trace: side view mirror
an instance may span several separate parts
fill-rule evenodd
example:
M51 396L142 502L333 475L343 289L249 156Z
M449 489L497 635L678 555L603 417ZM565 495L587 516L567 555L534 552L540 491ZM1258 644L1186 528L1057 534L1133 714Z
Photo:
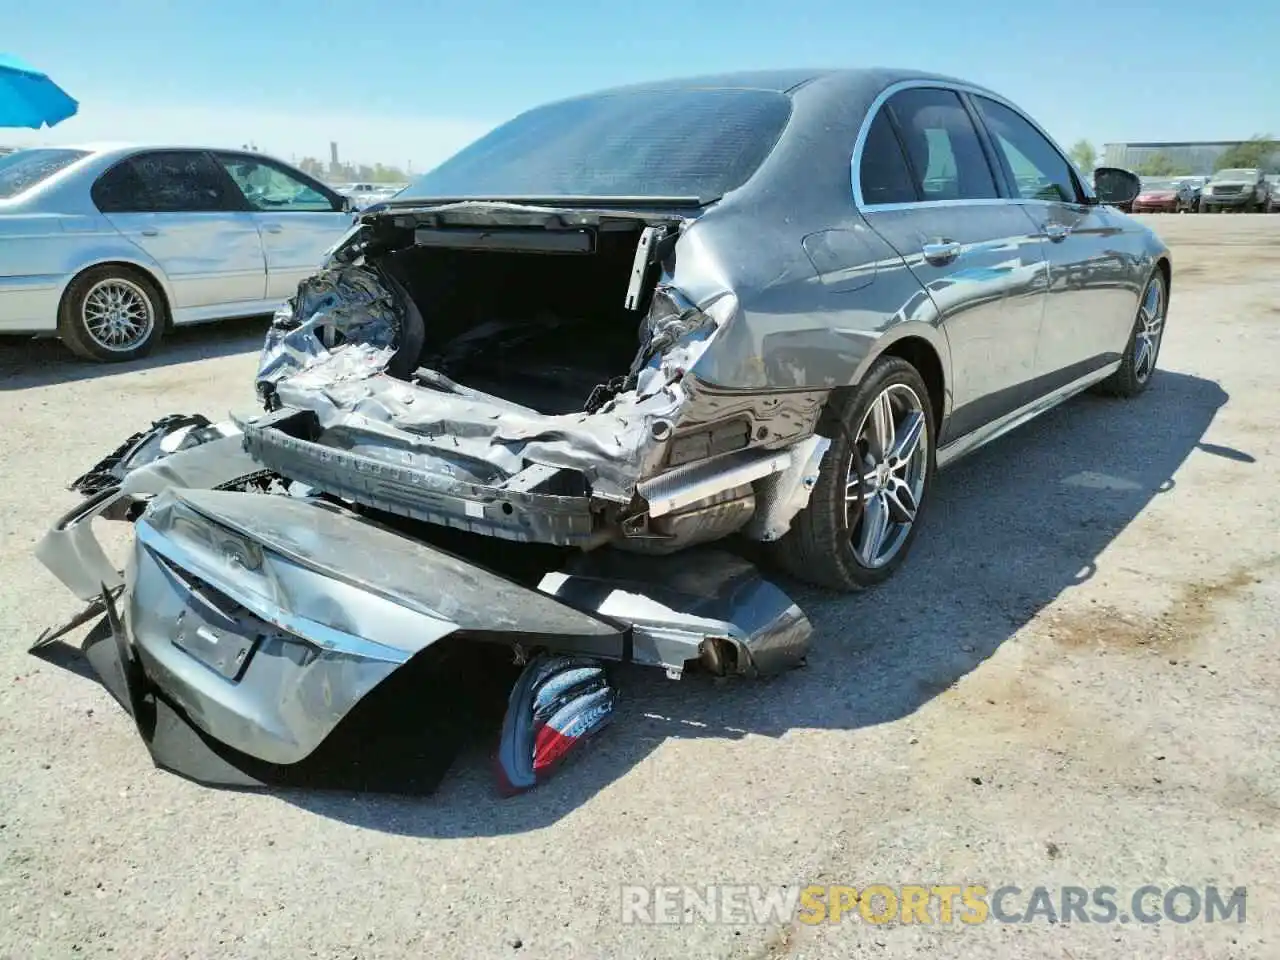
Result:
M1122 205L1132 202L1141 191L1141 180L1135 173L1124 169L1113 167L1099 167L1094 170L1094 191L1100 203L1110 205Z
M350 196L344 195L340 195L341 208L341 212L348 213L355 213L355 208L353 202Z

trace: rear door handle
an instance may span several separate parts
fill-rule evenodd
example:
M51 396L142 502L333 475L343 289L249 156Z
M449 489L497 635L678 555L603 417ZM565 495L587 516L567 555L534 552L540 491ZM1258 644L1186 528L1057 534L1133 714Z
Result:
M140 235L148 237L154 237L159 235L159 231L158 228L150 227L145 227L140 230Z
M271 224L264 224L263 228L267 233L277 234L281 233L283 229L282 225L273 223Z
M935 264L945 264L955 259L961 251L961 243L947 240L925 243L922 249L925 259L929 262Z
M1050 223L1045 225L1044 230L1044 235L1053 242L1059 242L1066 238L1070 232L1069 228L1061 224L1055 223Z

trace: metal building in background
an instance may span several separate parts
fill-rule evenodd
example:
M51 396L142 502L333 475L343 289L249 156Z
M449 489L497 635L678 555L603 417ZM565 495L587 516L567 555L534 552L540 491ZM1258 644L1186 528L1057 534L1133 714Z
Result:
M1217 158L1228 149L1244 141L1219 141L1215 142L1159 142L1105 143L1102 164L1136 170L1152 157L1163 154L1179 167L1185 168L1187 175L1207 176L1213 173Z

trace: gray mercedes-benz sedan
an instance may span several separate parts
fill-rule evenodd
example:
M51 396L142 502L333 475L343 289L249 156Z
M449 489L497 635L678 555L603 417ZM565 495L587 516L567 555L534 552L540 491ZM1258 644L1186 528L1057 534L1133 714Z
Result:
M1029 117L998 94L954 79L899 70L741 73L634 86L538 107L495 129L387 202L367 211L272 321L256 377L264 410L220 424L178 415L131 439L73 484L89 498L57 523L37 549L42 562L104 619L88 658L134 717L157 762L211 783L260 782L312 762L374 689L431 704L458 687L457 656L495 648L526 671L512 689L501 747L506 785L521 790L609 717L613 693L586 658L740 675L775 674L803 662L812 628L802 610L739 556L700 546L735 535L764 543L797 578L844 591L885 580L904 562L928 505L935 470L1092 385L1125 398L1144 392L1155 372L1170 289L1170 253L1149 230L1113 207L1137 196L1135 175L1103 167L1087 179ZM134 549L125 569L115 570L92 536L96 516L134 523ZM437 664L437 680L423 680L408 664Z
M934 470L1092 384L1126 396L1143 391L1156 365L1170 284L1170 254L1150 230L1106 204L1131 200L1139 181L1123 171L1103 170L1097 187L1027 115L994 92L944 77L889 70L758 72L648 84L580 97L530 110L459 153L368 217L278 320L270 337L258 385L274 415L247 430L248 447L267 465L372 507L510 539L667 552L734 533L776 542L777 557L798 577L842 590L872 585L891 574L912 544Z

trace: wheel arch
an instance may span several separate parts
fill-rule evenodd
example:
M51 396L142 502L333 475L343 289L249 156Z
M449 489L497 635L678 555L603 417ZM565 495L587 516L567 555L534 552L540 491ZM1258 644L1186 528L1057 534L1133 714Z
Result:
M88 271L106 267L116 268L125 273L131 273L146 281L158 292L161 302L156 306L161 310L164 327L167 331L173 324L172 300L166 279L156 271L143 264L128 260L112 258L87 264L70 274L59 295L58 310L58 317L61 318L70 291L75 282Z
M1167 311L1167 301L1171 297L1172 287L1172 267L1170 259L1167 255L1160 255L1156 261L1156 269L1160 271L1163 277L1165 286L1166 306Z
M941 333L933 326L921 322L899 326L882 337L859 365L849 384L839 390L852 390L865 376L870 369L882 356L893 356L905 360L917 369L929 390L932 410L935 420L934 429L939 432L950 413L951 399L950 355Z

